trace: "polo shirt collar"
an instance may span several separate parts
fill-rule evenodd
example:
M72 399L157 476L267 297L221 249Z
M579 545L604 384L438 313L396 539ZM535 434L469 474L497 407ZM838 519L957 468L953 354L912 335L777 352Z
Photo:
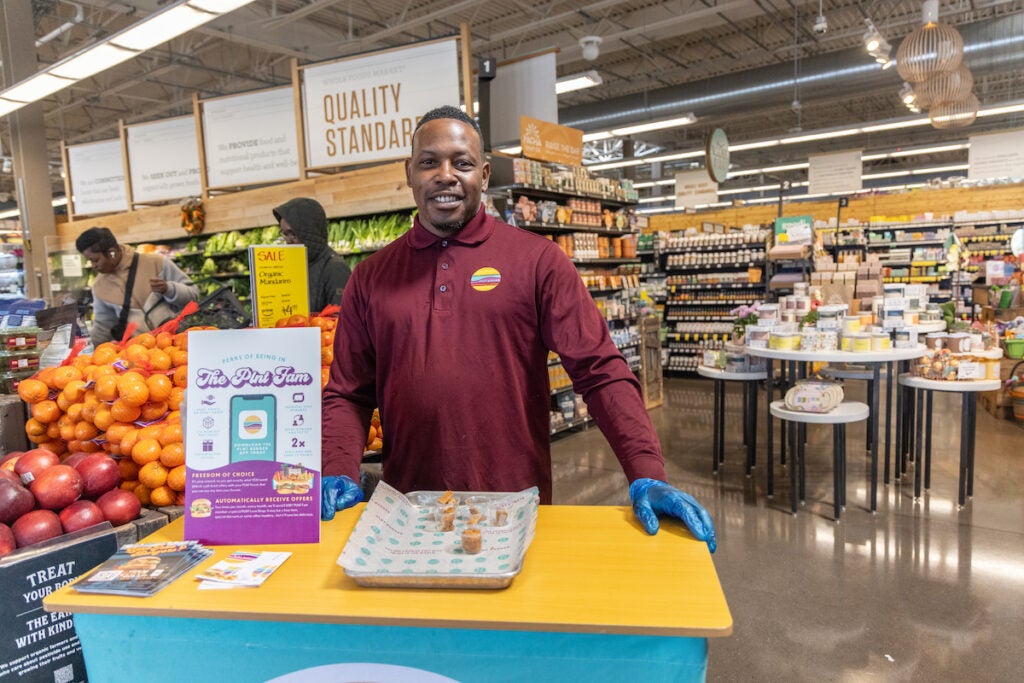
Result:
M421 223L418 214L415 219L413 227L410 232L410 245L416 249L424 249L432 246L444 240L461 245L470 246L482 243L492 234L495 222L486 220L487 216L482 204L477 213L462 229L448 237L439 237L428 231Z

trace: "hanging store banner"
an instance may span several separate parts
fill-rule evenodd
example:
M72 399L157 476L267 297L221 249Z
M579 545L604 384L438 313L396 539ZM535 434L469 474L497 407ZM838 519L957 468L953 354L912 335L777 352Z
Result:
M72 213L79 215L90 215L128 211L128 203L121 141L117 139L67 147L67 154L72 194Z
M520 116L520 136L523 156L530 159L577 166L582 166L583 142L583 134L581 130L555 124L525 116Z
M675 173L675 209L695 209L701 206L716 203L718 199L718 184L710 178L707 170L703 169Z
M558 122L558 104L555 90L556 78L556 51L552 50L535 56L498 64L495 77L490 84L490 142L493 147L520 142L520 116L526 116L543 121Z
M197 137L194 117L189 116L126 127L127 133L127 143L133 203L143 203L173 201L202 194Z
M854 150L834 153L809 156L808 185L808 194L847 194L857 192L863 189L862 178L863 171L862 150Z
M270 183L297 179L299 175L297 135L293 89L286 87L215 99L201 102L208 184L212 188L234 187Z
M403 158L409 155L413 132L418 119L431 109L444 105L457 105L459 101L458 59L455 38L302 68L302 103L306 138L307 166L311 168L333 167Z
M292 316L309 314L308 275L306 249L304 245L249 246L250 278L250 288L252 299L253 326L264 328L274 327L280 319Z
M184 514L184 538L214 545L318 543L320 526L320 468L321 452L320 329L313 326L275 329L201 330L189 334L189 352L186 451L186 482Z
M1024 129L998 133L974 135L969 137L970 146L968 160L968 179L973 180L1012 178L1019 179L1024 178Z

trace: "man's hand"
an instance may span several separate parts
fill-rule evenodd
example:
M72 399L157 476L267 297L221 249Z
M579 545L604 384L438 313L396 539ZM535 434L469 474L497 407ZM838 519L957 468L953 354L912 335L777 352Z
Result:
M333 519L336 512L349 508L363 500L363 492L360 486L348 476L323 476L322 483L321 516L323 521L329 521Z
M658 514L663 514L681 519L697 539L706 542L710 552L714 552L717 544L714 527L709 514L693 497L659 480L645 478L634 480L628 488L635 515L647 532L652 535L656 534L659 528Z
M153 277L155 278L150 278L150 286L152 291L158 293L162 295L168 291L168 283L163 279Z

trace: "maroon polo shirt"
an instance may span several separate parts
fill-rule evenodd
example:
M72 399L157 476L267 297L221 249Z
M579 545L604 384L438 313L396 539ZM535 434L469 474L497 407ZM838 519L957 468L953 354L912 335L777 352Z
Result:
M344 291L329 382L323 394L323 474L357 477L371 411L379 405L384 433L383 480L402 491L425 490L515 491L538 485L542 502L551 502L548 349L555 351L621 463L628 480L644 477L666 479L660 445L642 400L639 384L610 338L608 329L573 264L551 240L498 221L481 210L462 230L446 238L435 237L416 220L410 232L358 265Z

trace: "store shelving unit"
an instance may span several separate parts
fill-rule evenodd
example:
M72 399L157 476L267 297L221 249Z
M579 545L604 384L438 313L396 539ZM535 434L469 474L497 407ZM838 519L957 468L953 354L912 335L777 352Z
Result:
M666 354L665 371L670 372L696 372L705 350L718 349L731 338L734 317L731 312L735 307L760 300L764 292L764 280L767 231L715 234L692 234L674 233L669 236L667 247L658 256L666 277L666 298L664 312Z

